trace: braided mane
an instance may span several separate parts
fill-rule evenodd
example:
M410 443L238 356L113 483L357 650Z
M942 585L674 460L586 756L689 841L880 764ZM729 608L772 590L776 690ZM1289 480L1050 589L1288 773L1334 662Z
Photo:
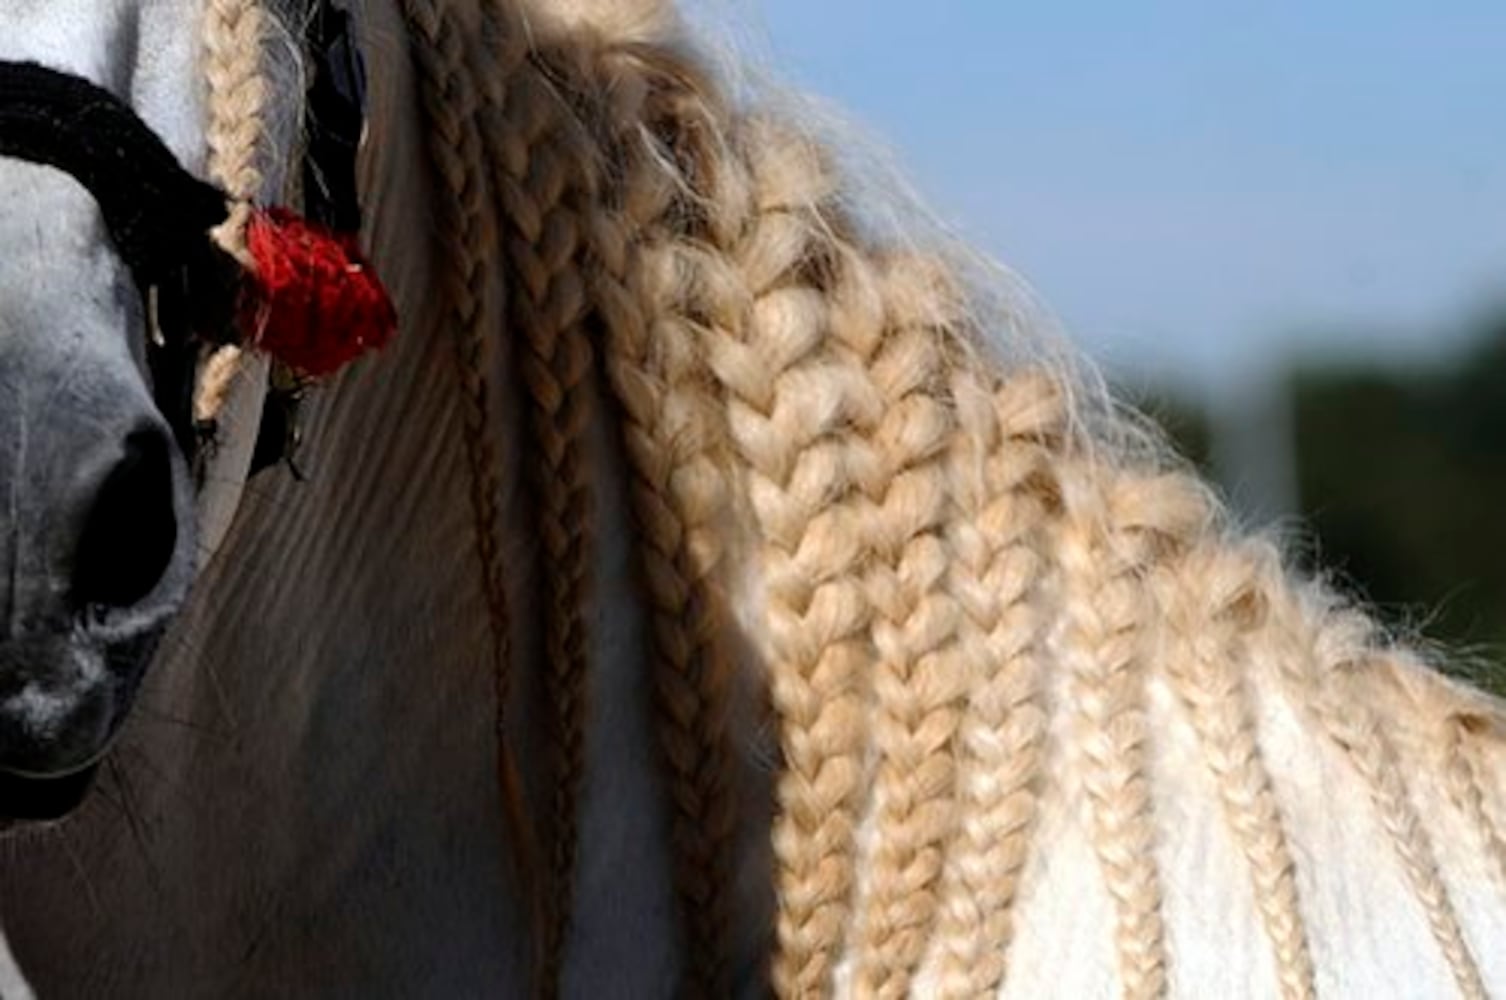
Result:
M1154 769L1162 693L1188 721L1242 862L1283 997L1312 997L1319 977L1294 840L1261 739L1263 705L1285 700L1359 776L1459 992L1484 997L1481 970L1407 773L1433 767L1495 867L1495 891L1506 892L1506 807L1499 778L1506 706L1437 674L1318 582L1293 575L1272 543L1236 533L1203 484L1148 449L1062 366L1004 354L988 341L986 297L941 252L879 238L854 212L831 154L797 120L735 102L685 39L669 5L651 0L402 0L431 132L428 139L452 250L450 308L468 393L467 430L481 548L495 547L496 461L486 446L488 333L483 271L495 254L504 260L529 418L533 496L544 553L545 626L555 779L549 811L543 983L557 985L568 928L587 699L592 491L586 437L593 378L602 379L628 461L638 557L652 620L652 666L692 995L724 995L731 986L732 868L740 790L732 707L740 661L728 638L735 625L755 642L780 750L772 840L778 913L771 978L780 995L993 996L1007 979L1015 910L1045 801L1069 798L1081 812L1113 912L1113 956L1125 996L1165 996L1173 967ZM228 69L212 76L214 171L226 185L256 185L232 123L259 92ZM211 53L228 55L256 30L250 0L211 0ZM500 595L495 551L482 560L487 594Z

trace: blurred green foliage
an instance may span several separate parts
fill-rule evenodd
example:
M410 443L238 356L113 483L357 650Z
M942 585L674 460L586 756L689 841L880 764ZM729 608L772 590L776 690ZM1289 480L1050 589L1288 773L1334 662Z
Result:
M1330 363L1297 367L1289 385L1301 527L1310 538L1311 568L1337 574L1342 587L1369 603L1388 626L1436 643L1449 652L1450 666L1506 695L1506 313L1483 327L1472 348L1444 366L1420 370ZM1162 396L1147 407L1189 457L1208 469L1210 423L1195 407Z

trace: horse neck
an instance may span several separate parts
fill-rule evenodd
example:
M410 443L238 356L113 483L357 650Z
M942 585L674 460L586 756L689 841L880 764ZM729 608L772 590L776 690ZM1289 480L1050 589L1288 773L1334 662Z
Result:
M100 795L58 837L39 845L9 895L30 905L14 936L21 963L38 984L76 981L80 967L117 987L267 992L308 988L313 975L335 984L382 981L391 991L476 993L482 984L523 986L535 927L514 860L522 848L505 822L496 769L496 617L485 596L472 491L478 473L467 449L467 379L483 378L491 401L483 439L495 455L498 550L506 594L512 680L506 716L530 814L547 815L553 774L539 701L543 661L537 551L519 383L501 312L508 279L491 259L478 288L491 346L476 365L457 352L446 267L451 257L418 84L409 72L408 29L396 4L369 3L361 11L371 78L372 132L363 165L371 254L396 299L405 327L393 347L315 394L306 413L305 482L278 469L251 482L235 522L154 669ZM598 583L591 625L590 735L585 741L574 942L589 949L579 967L613 970L606 992L656 995L670 988L679 964L667 813L660 790L652 697L641 656L647 643L634 582L618 435L599 406L589 449L598 486L592 564ZM304 954L304 928L319 926L318 962ZM48 930L77 927L77 950ZM138 836L121 836L123 802Z

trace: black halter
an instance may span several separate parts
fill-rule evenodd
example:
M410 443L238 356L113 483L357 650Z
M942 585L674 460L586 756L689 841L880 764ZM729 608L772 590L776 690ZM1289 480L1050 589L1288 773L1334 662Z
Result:
M218 266L208 231L227 217L225 193L185 172L170 151L124 102L86 80L30 63L0 62L0 154L66 170L93 194L117 250L143 289L161 285L182 269L197 272Z
M187 454L194 450L191 403L195 366L187 330L211 341L233 337L233 313L240 266L214 244L208 232L228 216L225 193L187 173L157 135L118 97L86 80L31 63L0 62L0 153L67 171L91 192L99 206L109 235L140 290L156 331L147 349L158 404Z
M119 97L84 79L32 63L0 61L0 154L63 169L85 186L99 204L109 235L142 294L153 330L147 351L158 405L191 462L206 431L194 425L192 399L202 344L229 343L237 338L235 312L242 269L210 238L210 231L229 215L226 193L188 173L150 127ZM302 169L306 216L336 231L354 234L360 231L362 214L356 186L356 157L365 124L365 77L350 15L333 0L315 0L305 38L310 69L305 124L307 143ZM305 387L283 373L269 390L252 472L291 458L298 438L296 413Z

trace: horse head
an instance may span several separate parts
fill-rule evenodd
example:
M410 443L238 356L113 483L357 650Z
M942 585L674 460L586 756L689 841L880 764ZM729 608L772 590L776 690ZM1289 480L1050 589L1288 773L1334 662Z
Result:
M193 209L172 197L149 200L129 162L111 162L124 146L87 134L108 96L175 170L181 160L185 179L214 166L207 120L201 0L143 3L133 0L50 0L9 5L0 15L0 57L10 66L56 72L73 97L8 88L6 131L0 139L0 243L9 251L0 263L0 717L0 819L54 818L76 805L130 707L144 671L188 594L207 543L199 521L217 536L244 478L256 421L223 421L196 478L212 487L197 492L187 453L195 447L190 401L201 349L191 347L192 361L162 365L161 290L172 283L168 273L145 274L125 243L149 241ZM22 134L45 151L18 154ZM56 153L77 130L71 156Z

